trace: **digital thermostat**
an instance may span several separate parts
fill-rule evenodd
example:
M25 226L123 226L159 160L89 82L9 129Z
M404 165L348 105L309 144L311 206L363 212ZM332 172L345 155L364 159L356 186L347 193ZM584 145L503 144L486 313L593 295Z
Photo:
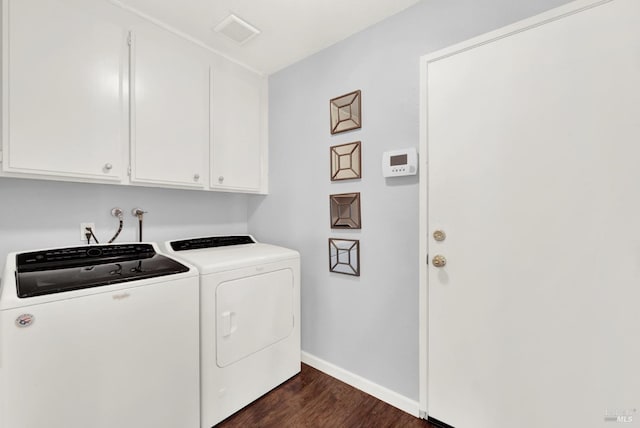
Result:
M384 177L394 177L411 175L415 175L417 172L418 159L416 148L408 148L406 149L402 149L384 152L382 159L382 169Z

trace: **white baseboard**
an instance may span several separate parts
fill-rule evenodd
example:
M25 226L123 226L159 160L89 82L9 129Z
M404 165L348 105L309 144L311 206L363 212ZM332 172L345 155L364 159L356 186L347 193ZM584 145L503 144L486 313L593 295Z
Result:
M370 395L395 407L415 417L419 417L419 402L413 400L370 381L364 378L303 351L301 355L302 362Z

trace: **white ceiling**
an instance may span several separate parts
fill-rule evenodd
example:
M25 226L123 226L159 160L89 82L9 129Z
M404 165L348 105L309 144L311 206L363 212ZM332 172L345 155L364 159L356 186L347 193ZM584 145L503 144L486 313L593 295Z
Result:
M270 74L331 45L388 17L422 0L179 0L111 0L112 2L154 18L202 42L217 51L262 73ZM260 34L243 45L238 44L221 34L214 32L213 28L230 14L234 14L260 30Z

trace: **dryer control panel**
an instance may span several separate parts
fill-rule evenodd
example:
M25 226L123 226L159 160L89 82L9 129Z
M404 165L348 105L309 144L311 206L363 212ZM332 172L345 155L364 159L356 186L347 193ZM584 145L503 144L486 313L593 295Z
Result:
M181 251L199 249L248 244L252 244L256 242L250 235L237 235L233 236L218 236L197 238L170 242L171 248L175 251Z

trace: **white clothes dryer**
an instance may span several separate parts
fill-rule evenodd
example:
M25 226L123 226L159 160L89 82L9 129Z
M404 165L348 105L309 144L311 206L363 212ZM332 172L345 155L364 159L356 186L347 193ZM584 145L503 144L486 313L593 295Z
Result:
M201 389L201 428L210 428L290 378L300 372L300 256L296 251L255 241L251 235L206 237L166 242L166 252L197 267L200 273Z

